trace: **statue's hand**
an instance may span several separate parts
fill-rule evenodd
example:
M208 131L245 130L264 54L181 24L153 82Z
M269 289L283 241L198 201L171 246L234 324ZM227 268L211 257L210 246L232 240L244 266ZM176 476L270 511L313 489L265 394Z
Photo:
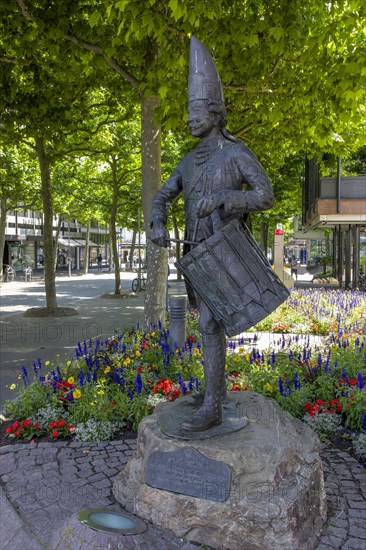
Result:
M162 223L157 223L155 222L152 227L151 230L151 234L150 238L154 244L155 244L160 247L164 247L166 248L168 247L170 243L170 239L169 234L164 224Z
M216 193L202 198L198 201L196 212L197 217L201 218L209 215L217 208L223 205L223 198L220 193Z

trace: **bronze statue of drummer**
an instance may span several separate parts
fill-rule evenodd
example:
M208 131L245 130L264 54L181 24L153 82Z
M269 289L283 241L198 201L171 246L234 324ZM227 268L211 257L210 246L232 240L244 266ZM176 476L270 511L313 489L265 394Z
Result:
M185 208L185 240L199 244L210 238L215 232L234 220L243 221L248 213L266 210L273 206L274 199L273 188L266 172L252 151L241 142L230 135L226 128L226 112L221 82L213 59L206 47L196 37L191 38L190 52L188 122L192 135L201 139L200 143L181 160L173 173L154 198L150 219L151 239L158 246L165 247L169 246L169 234L166 228L167 208L179 194L183 193ZM226 398L225 362L226 358L226 340L224 330L198 291L188 287L188 294L191 304L199 309L199 326L202 336L204 367L205 391L201 406L188 421L184 422L181 427L185 432L200 432L222 423L222 404ZM185 245L185 254L196 245Z

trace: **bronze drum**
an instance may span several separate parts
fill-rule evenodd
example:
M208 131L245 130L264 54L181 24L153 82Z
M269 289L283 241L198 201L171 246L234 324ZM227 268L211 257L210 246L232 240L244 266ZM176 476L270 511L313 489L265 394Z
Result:
M185 255L175 265L182 273L184 277L200 296L211 310L215 318L223 328L227 336L231 337L245 331L266 317L288 298L289 292L274 271L246 226L243 226L235 219L214 233L211 237L201 243Z

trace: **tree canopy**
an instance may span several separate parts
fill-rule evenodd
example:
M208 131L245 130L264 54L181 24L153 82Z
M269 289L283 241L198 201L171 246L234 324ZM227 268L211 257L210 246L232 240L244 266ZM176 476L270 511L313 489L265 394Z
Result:
M8 133L10 120L17 120L6 139L16 145L19 134L48 135L48 152L55 154L67 137L59 123L62 118L68 129L86 119L90 127L96 129L106 108L101 105L90 112L89 88L109 96L109 113L118 112L118 105L126 98L137 106L135 118L141 125L141 174L143 211L147 219L153 197L161 183L160 133L170 148L169 131L180 147L174 147L170 158L165 149L163 156L166 168L191 142L185 122L186 113L189 39L194 34L212 51L224 86L230 132L242 139L253 149L274 181L277 202L274 210L261 216L274 218L299 207L301 166L306 155L329 153L346 158L364 144L366 72L364 53L366 49L366 8L363 0L308 1L220 0L62 0L13 0L0 5L0 62L2 122ZM165 312L165 290L163 285L151 284L152 293L147 292L147 320L156 322ZM149 252L151 265L162 266L167 258L152 246ZM165 281L165 271L160 267L150 281L157 277ZM75 97L70 97L73 85ZM17 99L22 92L22 103Z

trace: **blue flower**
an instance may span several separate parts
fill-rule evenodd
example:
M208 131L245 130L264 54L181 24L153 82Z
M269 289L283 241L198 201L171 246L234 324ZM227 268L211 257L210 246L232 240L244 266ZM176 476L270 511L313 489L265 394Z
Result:
M130 400L133 400L134 398L133 391L132 393L131 388L130 390L129 388L127 393Z
M284 396L284 390L283 385L282 378L279 378L278 381L278 385L280 394L283 396Z
M79 385L82 386L84 385L84 374L82 370L80 370L79 373Z
M142 379L140 373L137 373L137 375L135 379L134 384L135 390L137 395L140 394L143 386Z
M187 392L187 388L184 380L180 372L178 372L178 380L181 390L184 396Z
M361 372L358 372L358 376L357 378L358 382L358 386L361 391L364 387L364 380Z
M23 364L22 369L22 375L21 375L24 385L27 386L28 384L28 373L26 368Z
M295 373L294 378L294 387L297 391L298 390L302 387L301 386L299 379L299 374L297 373Z

